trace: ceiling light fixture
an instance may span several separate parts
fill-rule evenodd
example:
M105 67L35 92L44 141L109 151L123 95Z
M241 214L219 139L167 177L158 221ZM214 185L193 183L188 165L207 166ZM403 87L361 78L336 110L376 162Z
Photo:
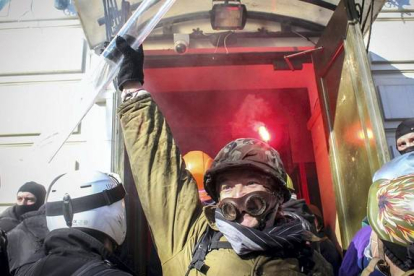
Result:
M240 0L228 1L213 0L213 6L211 12L211 25L214 30L242 30L246 24L247 14L247 10L245 5L241 4Z

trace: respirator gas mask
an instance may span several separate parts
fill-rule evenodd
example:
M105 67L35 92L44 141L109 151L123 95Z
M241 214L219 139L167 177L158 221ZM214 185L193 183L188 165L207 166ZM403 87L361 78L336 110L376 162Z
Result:
M259 221L263 219L271 210L277 209L280 201L273 193L262 191L257 191L246 194L242 197L238 198L225 198L219 202L218 207L221 211L223 215L226 220L233 221L237 219L245 212L254 217L258 218Z

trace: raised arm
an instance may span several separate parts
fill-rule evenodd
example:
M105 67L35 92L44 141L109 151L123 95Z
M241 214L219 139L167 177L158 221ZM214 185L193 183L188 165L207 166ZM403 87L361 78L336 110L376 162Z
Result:
M185 242L193 235L195 223L202 211L202 206L198 196L197 185L190 174L186 169L179 150L173 138L167 123L159 108L148 93L142 91L138 92L124 83L127 90L133 93L119 108L119 113L125 144L130 160L133 175L142 206L152 232L160 259L163 263L183 249ZM133 61L126 54L124 64L129 62L129 70L142 70L142 64L137 63L132 67ZM118 43L118 48L124 53L123 47L129 47Z

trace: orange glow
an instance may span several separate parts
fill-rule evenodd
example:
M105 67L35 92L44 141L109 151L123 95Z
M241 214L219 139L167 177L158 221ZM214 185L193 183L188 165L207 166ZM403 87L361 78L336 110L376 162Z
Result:
M258 131L260 136L263 141L267 142L271 139L270 134L265 126L259 126Z
M365 139L365 135L363 131L364 130L360 130L359 132L358 130L358 137L360 140L364 140ZM369 140L371 140L373 137L373 133L371 129L367 129L367 135Z

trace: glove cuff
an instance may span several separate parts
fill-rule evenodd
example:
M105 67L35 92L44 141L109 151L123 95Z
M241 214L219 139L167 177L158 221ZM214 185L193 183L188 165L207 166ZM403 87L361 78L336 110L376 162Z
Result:
M126 101L134 99L142 95L149 94L149 92L142 88L137 88L139 89L131 89L123 90L121 93L121 98L122 102L126 102Z
M144 83L144 79L142 78L136 78L130 77L132 78L121 79L123 80L118 79L118 89L121 91L125 90L123 89L124 85L128 82L139 82L141 85L141 87Z

